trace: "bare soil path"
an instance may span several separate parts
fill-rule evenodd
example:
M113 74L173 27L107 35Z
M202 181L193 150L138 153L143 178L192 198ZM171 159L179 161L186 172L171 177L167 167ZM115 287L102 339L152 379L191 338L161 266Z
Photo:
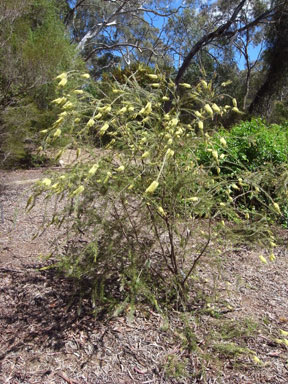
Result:
M148 308L137 311L134 320L129 320L125 317L111 318L101 317L95 318L89 314L89 305L79 313L73 302L73 287L69 281L49 270L38 270L46 263L38 257L47 254L56 234L53 229L47 231L39 238L32 238L41 225L45 216L51 214L51 209L42 199L30 213L25 215L25 207L33 182L44 175L44 169L22 171L0 172L0 383L19 384L101 384L159 383L270 384L288 384L288 345L277 343L276 339L285 339L280 330L288 331L288 271L287 231L280 229L282 244L275 249L276 261L267 265L259 263L259 255L262 250L249 250L244 247L225 256L221 263L221 272L203 269L203 281L207 281L204 291L211 302L204 312L183 314L172 313L168 321ZM235 346L247 346L262 361L258 364L251 353L236 352ZM218 286L217 291L213 290L212 280Z

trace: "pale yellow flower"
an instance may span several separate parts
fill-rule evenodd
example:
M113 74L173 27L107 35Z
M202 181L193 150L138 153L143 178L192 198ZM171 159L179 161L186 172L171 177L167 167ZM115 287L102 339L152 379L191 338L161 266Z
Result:
M204 107L205 111L212 117L213 117L213 111L210 105L208 104L207 103Z
M95 164L89 169L88 174L89 176L93 176L97 171L99 167L99 164Z
M90 118L86 125L87 125L88 128L92 128L90 127L94 126L95 122L96 121L92 118Z
M259 255L259 258L261 261L262 262L265 264L268 264L267 260L263 255Z
M147 78L148 76L149 78L154 80L158 79L158 76L155 74L147 74Z
M51 179L47 178L45 178L41 180L41 184L44 186L49 187L51 184Z
M159 185L159 183L156 179L155 181L153 181L145 191L145 193L151 193L151 194L155 192L155 191Z
M187 83L180 83L179 85L183 87L189 89L193 87L189 84Z
M75 196L81 194L84 190L85 189L83 185L80 185L77 189L72 192L72 196Z
M60 136L62 132L61 129L58 128L54 133L53 136L56 138Z
M227 142L226 142L225 138L221 137L220 139L220 143L225 147L227 146Z

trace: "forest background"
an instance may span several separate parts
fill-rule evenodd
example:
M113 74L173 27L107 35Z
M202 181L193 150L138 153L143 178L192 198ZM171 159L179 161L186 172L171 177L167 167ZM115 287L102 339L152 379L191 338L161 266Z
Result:
M31 139L39 130L49 126L53 120L53 109L50 103L56 93L55 77L62 71L86 66L94 81L105 81L105 76L133 70L140 64L152 70L156 66L173 80L195 84L204 76L208 82L212 80L215 87L225 81L232 81L227 87L227 92L237 99L242 110L256 116L260 115L272 122L281 122L286 119L287 81L287 5L285 1L184 1L180 2L158 1L27 1L9 0L1 3L1 34L0 38L1 60L0 102L1 108L1 156L4 163L31 161Z

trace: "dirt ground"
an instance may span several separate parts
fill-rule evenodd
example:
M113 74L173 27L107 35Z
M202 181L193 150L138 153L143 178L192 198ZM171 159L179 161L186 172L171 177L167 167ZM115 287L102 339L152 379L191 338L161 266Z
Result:
M267 265L259 261L260 250L249 250L244 247L227 253L214 273L203 269L203 282L207 278L206 294L210 292L210 301L205 310L183 314L171 313L169 319L151 311L148 307L137 310L133 319L122 316L116 318L94 317L89 313L89 303L79 312L73 303L71 283L51 270L39 270L46 262L38 256L47 254L56 234L53 229L46 231L40 238L32 239L52 208L46 207L43 200L29 213L25 214L26 201L31 192L33 181L42 177L44 172L38 169L22 171L0 171L0 383L20 384L78 384L182 383L249 384L288 384L288 335L286 344L280 330L288 331L288 283L287 279L288 255L287 247L288 233L283 229L279 229L281 244L275 249L276 261Z

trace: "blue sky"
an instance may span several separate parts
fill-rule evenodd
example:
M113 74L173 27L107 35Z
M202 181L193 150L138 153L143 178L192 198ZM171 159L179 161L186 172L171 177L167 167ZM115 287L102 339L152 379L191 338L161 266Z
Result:
M261 50L261 45L255 46L251 45L248 50L249 52L250 57L250 61L255 61L258 57L259 53ZM240 70L245 69L245 59L240 53L236 54L237 63ZM160 17L154 16L154 22L155 26L161 29L166 21L166 20ZM200 4L205 5L205 4L209 5L213 4L217 0L198 0L198 6L199 8ZM180 6L180 5L184 5L185 6L186 1L184 0L174 0L173 3L173 7L176 8Z

